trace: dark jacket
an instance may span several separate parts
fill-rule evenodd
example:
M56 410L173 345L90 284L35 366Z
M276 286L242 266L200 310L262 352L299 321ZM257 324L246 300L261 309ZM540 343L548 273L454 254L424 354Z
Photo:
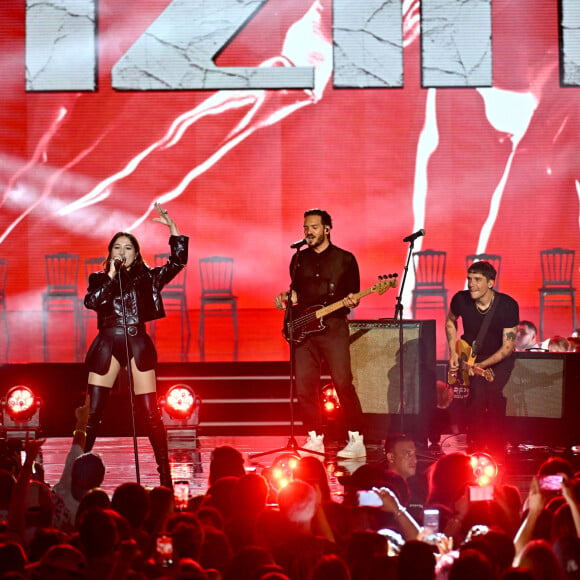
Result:
M165 317L161 294L163 287L175 277L187 263L188 255L188 236L170 236L169 243L171 252L168 262L160 267L150 268L144 264L136 264L129 269L120 271L121 280L124 298L126 321L128 325L134 325ZM118 274L114 279L110 278L106 272L99 272L89 275L88 289L84 299L84 307L97 311L98 329L109 328L115 326L123 326L123 312L121 302L121 291Z

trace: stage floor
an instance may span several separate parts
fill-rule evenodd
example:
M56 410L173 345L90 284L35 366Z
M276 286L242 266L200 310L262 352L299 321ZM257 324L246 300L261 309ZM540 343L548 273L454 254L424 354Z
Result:
M211 451L216 447L227 445L237 448L244 456L247 470L259 473L270 467L276 458L283 454L291 439L287 436L199 436L196 443L170 440L170 459L174 481L188 480L192 496L203 494L207 491ZM146 487L158 486L156 466L149 442L145 437L138 437L136 442L138 462L135 461L134 440L129 437L98 437L94 450L102 455L107 469L103 486L110 496L118 485L127 481L138 481ZM527 494L531 477L541 462L555 451L545 448L516 450L507 456L504 464L500 466L500 482L517 486L523 495ZM360 461L337 461L336 452L339 447L338 442L327 446L327 455L324 460L333 496L340 502L344 489L337 479L339 475L351 473L364 463L378 462L385 458L382 444L367 445L367 459ZM46 482L52 485L59 479L71 442L71 438L48 438L43 445L41 462L44 468ZM442 436L442 452L465 451L464 436ZM418 450L418 472L425 471L438 457L428 451ZM297 437L296 441L300 446L304 441L304 437ZM251 456L273 450L277 451L256 457Z

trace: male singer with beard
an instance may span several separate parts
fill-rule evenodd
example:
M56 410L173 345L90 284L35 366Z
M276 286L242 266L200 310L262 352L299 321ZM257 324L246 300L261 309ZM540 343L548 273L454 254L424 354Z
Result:
M506 399L503 394L503 389L507 383L513 370L516 333L519 319L519 305L513 298L494 289L496 270L488 261L474 262L468 269L467 280L468 289L458 292L453 296L446 321L446 333L449 349L449 371L458 371L460 362L457 350L458 329L458 319L462 318L463 332L460 338L472 348L486 317L492 317L484 337L480 339L481 344L477 345L475 364L468 368L470 388L467 403L468 427L468 444L481 448L486 446L497 452L501 452L505 437ZM486 369L492 369L495 377L489 382L480 372Z
M306 308L314 306L326 306L342 300L344 306L323 318L323 329L306 333L299 342L294 339L296 384L297 396L308 435L304 448L324 453L320 391L321 361L326 362L343 411L349 436L347 446L336 455L341 458L352 458L367 457L362 432L363 415L360 402L353 383L349 347L350 339L347 317L350 308L356 307L361 300L354 295L360 291L360 280L358 264L353 254L336 246L330 241L331 217L325 210L313 209L304 212L304 237L308 247L292 256L289 273L293 276L292 297L292 320L296 320ZM290 292L286 291L279 294L275 299L275 306L281 310L286 309Z

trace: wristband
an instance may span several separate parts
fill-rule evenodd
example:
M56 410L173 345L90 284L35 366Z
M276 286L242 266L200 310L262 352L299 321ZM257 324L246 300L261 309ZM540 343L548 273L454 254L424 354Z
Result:
M86 432L84 429L75 429L73 432L73 437L76 437L77 434L82 433L85 437L87 433Z

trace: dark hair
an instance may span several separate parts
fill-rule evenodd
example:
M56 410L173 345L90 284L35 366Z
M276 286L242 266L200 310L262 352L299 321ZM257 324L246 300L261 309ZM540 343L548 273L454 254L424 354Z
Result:
M489 262L485 261L478 261L471 264L468 268L468 273L477 273L481 274L488 280L493 280L495 281L497 274L496 270L493 265Z
M140 245L138 241L134 235L128 232L121 231L116 233L111 240L108 245L108 255L106 260L104 264L104 268L106 269L108 260L110 260L112 256L111 255L112 249L117 240L121 237L127 237L131 243L134 247L136 252L135 259L135 264L144 264L140 249Z
M304 212L304 218L314 215L320 216L322 225L332 228L332 219L329 213L324 210L317 208L313 208Z
M537 329L536 325L532 322L527 320L521 320L518 322L518 326L525 326L534 331L534 332L537 336Z
M392 433L387 435L384 446L385 452L388 453L393 452L395 445L401 442L414 442L414 438L408 434L398 433Z

